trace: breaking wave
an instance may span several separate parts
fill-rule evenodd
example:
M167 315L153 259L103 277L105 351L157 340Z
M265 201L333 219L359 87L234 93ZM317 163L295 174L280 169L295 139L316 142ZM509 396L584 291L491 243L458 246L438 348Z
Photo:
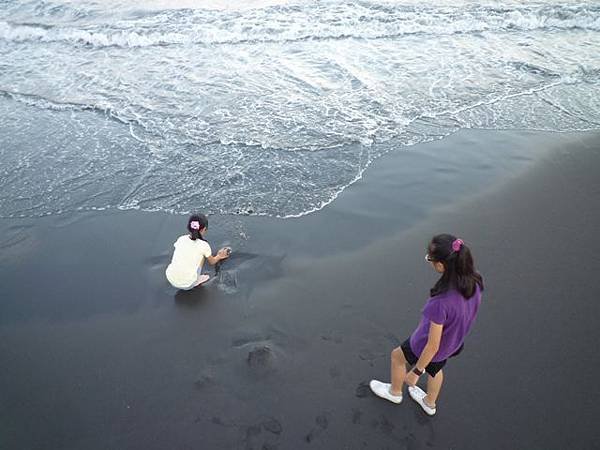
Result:
M571 2L510 1L500 7L457 0L426 7L417 2L363 1L309 1L234 9L176 8L112 0L93 2L6 0L0 8L0 217L25 217L62 212L114 208L182 213L198 209L211 213L247 214L294 217L322 209L362 175L372 162L388 152L442 138L464 128L570 131L600 129L600 60L600 5Z
M600 30L600 5L525 5L501 8L481 6L440 8L360 3L310 4L299 6L277 6L249 11L244 14L191 10L180 10L152 15L142 20L124 20L116 27L105 24L94 26L85 22L83 27L24 22L0 22L0 39L16 42L34 41L98 47L141 47L171 45L211 45L261 43L276 43L348 39L370 40L399 38L406 35L422 34L443 35L489 32L507 32L545 30Z

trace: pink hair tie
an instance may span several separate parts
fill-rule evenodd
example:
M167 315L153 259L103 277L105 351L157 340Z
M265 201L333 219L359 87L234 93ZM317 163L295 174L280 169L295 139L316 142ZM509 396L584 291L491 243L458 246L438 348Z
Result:
M199 221L191 221L190 224L190 228L195 230L199 230L200 229L200 225Z
M452 242L452 249L455 253L456 252L460 251L461 248L464 243L461 239L457 239Z

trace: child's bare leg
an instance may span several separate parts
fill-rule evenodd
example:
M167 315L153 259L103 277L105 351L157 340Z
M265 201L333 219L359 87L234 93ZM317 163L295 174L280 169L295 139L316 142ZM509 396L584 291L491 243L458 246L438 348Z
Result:
M424 399L425 403L430 407L435 408L436 402L440 392L443 381L443 373L441 369L434 378L428 375L427 388L427 394Z
M402 389L404 381L406 374L406 360L401 347L396 347L391 353L391 381L390 393L394 395L402 395Z

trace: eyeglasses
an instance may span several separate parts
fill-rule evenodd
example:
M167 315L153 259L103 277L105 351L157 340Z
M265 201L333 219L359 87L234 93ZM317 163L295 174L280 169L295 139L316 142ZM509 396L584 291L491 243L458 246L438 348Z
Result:
M428 262L434 262L434 259L428 254L425 255L425 260Z

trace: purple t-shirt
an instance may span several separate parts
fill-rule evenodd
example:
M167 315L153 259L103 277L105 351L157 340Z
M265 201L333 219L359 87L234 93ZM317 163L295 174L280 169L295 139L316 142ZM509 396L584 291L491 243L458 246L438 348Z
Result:
M419 358L428 340L430 322L443 325L441 341L438 351L433 358L432 363L445 360L460 348L476 317L481 300L481 291L477 284L475 295L467 301L457 290L450 290L442 294L429 298L422 312L423 316L418 326L410 338L410 345L414 354Z

